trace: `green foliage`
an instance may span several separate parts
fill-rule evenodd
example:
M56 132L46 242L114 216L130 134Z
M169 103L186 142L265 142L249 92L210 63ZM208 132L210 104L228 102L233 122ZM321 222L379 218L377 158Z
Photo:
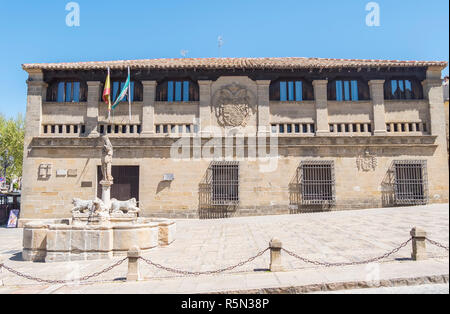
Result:
M7 169L7 180L9 183L11 179L23 176L22 175L23 154L24 144L24 135L25 131L24 124L24 120L20 114L14 119L6 119L4 116L0 115L0 156L11 158L13 162ZM3 165L1 165L1 176L3 176Z

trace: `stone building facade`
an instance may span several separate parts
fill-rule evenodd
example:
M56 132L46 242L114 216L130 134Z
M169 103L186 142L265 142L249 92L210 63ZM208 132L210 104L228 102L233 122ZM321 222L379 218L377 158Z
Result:
M91 199L97 195L101 152L100 135L108 134L115 149L113 173L115 183L111 196L120 199L137 198L143 216L188 217L220 217L232 215L258 215L448 202L448 169L441 71L447 66L446 62L311 59L305 58L239 58L235 59L175 59L47 64L24 64L23 69L29 73L28 89L21 220L69 217L72 198ZM121 102L108 120L107 106L100 100L108 67L111 71L113 91L116 95L131 68L132 88L131 121L128 102Z

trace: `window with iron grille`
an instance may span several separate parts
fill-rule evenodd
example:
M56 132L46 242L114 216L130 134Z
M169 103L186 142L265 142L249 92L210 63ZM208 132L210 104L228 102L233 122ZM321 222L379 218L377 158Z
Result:
M326 204L331 205L335 204L335 186L334 161L303 161L300 166L300 182L302 205L324 205Z
M428 200L427 182L426 161L394 161L394 180L395 202L400 205L403 204L427 204Z
M212 205L239 205L239 162L214 162L211 166L211 199Z

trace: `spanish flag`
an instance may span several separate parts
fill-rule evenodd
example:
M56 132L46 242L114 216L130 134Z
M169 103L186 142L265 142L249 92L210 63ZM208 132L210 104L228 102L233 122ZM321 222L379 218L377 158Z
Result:
M110 117L111 107L112 109L111 98L111 92L110 73L110 68L108 68L108 74L105 83L103 94L103 98L104 102L108 105L108 113Z

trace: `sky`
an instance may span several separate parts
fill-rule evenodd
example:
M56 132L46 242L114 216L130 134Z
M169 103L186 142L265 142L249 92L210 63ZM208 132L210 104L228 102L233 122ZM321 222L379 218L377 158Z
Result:
M449 0L377 0L380 10L380 25L369 27L366 23L366 16L372 12L365 9L370 0L277 0L165 0L75 0L80 9L80 26L68 27L65 19L72 11L66 11L66 5L72 1L58 0L32 1L28 0L0 1L0 31L1 35L0 64L0 113L10 118L26 111L26 74L20 66L24 63L93 61L156 58L180 58L185 50L185 57L309 57L449 61ZM219 51L218 36L223 36L223 46ZM448 76L448 67L443 73Z

